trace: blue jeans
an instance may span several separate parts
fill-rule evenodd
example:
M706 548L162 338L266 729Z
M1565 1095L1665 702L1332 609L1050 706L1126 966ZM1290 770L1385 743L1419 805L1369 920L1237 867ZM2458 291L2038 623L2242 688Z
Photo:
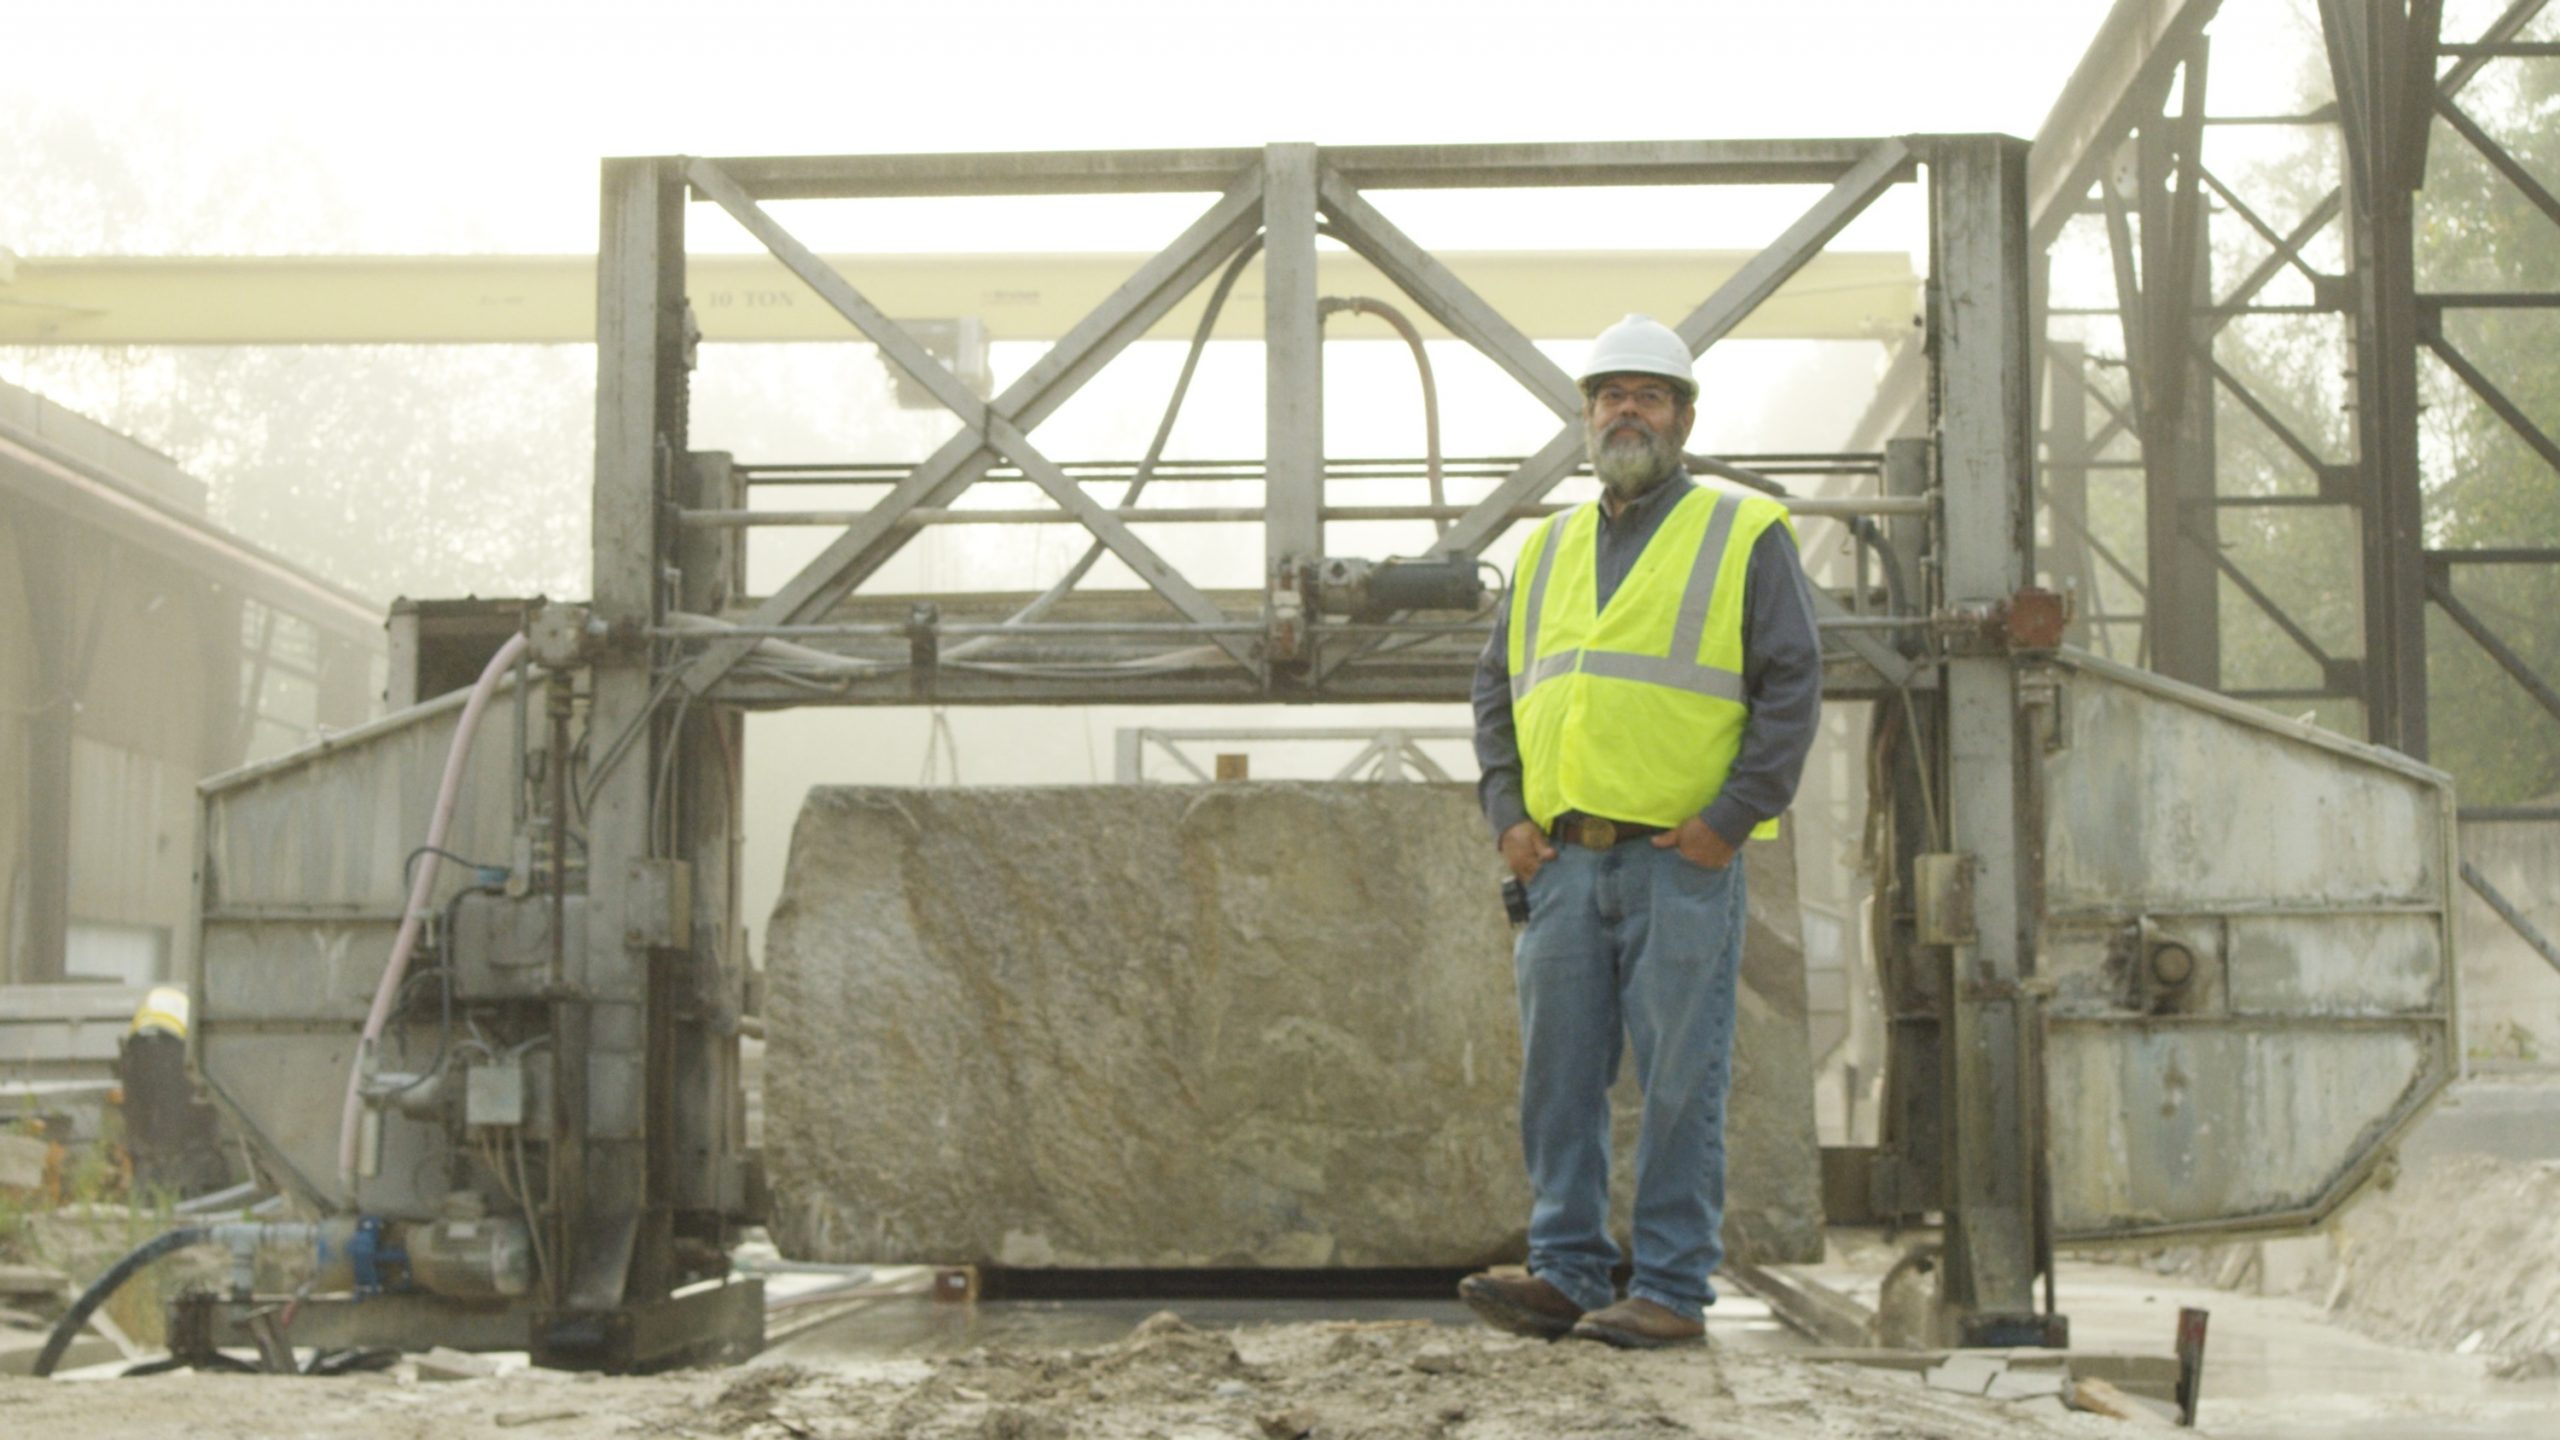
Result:
M1618 1071L1623 1042L1630 1042L1644 1102L1636 1161L1631 1294L1696 1320L1715 1297L1708 1278L1722 1259L1720 1229L1724 1204L1724 1125L1745 914L1743 863L1717 872L1640 838L1602 852L1564 843L1529 884L1533 912L1514 949L1524 1051L1520 1129L1534 1204L1528 1231L1530 1271L1588 1310L1613 1301L1611 1273L1621 1256L1607 1229L1610 1140L1609 1088Z

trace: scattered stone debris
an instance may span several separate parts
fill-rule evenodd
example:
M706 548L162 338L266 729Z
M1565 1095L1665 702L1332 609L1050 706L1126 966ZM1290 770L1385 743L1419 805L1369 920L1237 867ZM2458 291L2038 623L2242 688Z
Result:
M1197 1326L1168 1311L1114 1344L1072 1348L993 1346L944 1358L755 1364L736 1370L608 1379L529 1370L428 1385L370 1376L330 1379L182 1374L101 1385L0 1379L0 1432L104 1440L215 1440L279 1434L522 1434L542 1440L1330 1440L1547 1440L1560 1435L1769 1440L2034 1440L2119 1433L2119 1422L2060 1411L2052 1393L2002 1399L1931 1388L1914 1372L1812 1362L1779 1353L1711 1348L1639 1353L1573 1341L1548 1344L1481 1329L1417 1324L1285 1324L1226 1330ZM208 1422L208 1417L253 1417L253 1429Z
M2560 1210L2560 1162L2518 1162L2477 1154L2450 1154L2432 1159L2355 1199L2318 1237L2167 1254L2162 1267L2205 1276L2226 1287L2319 1303L2362 1331L2395 1342L2488 1357L2490 1374L2530 1380L2560 1373L2560 1228L2548 1220Z

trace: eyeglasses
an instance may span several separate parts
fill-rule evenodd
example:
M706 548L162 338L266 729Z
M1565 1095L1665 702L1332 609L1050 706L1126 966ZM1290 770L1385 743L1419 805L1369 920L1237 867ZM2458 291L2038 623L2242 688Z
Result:
M1631 403L1642 410L1657 410L1669 407L1679 393L1665 384L1643 384L1631 385L1609 383L1592 392L1592 401L1603 410L1616 409Z

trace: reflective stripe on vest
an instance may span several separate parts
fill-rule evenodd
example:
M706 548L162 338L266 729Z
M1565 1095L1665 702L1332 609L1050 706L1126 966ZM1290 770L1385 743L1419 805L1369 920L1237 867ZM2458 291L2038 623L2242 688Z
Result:
M1526 597L1527 606L1522 651L1530 660L1510 677L1511 695L1516 704L1540 683L1573 671L1664 686L1739 703L1745 698L1741 673L1707 666L1693 660L1702 645L1706 623L1741 498L1728 493L1718 495L1682 595L1668 655L1654 656L1576 648L1541 657L1537 652L1547 587L1557 552L1564 547L1559 525L1549 526Z
M1534 532L1522 556L1529 572L1508 637L1513 708L1530 814L1544 827L1568 809L1639 823L1676 824L1711 804L1737 757L1748 712L1743 677L1743 613L1749 555L1768 526L1787 523L1783 507L1762 497L1701 489L1678 498L1608 602L1600 602L1597 581L1598 506L1558 515Z

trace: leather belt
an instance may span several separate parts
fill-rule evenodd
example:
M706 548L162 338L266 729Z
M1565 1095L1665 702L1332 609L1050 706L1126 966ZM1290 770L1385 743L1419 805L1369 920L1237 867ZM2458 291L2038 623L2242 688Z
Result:
M1557 818L1552 833L1554 839L1605 851L1617 844L1662 833L1669 827L1618 821L1582 815L1567 815Z

